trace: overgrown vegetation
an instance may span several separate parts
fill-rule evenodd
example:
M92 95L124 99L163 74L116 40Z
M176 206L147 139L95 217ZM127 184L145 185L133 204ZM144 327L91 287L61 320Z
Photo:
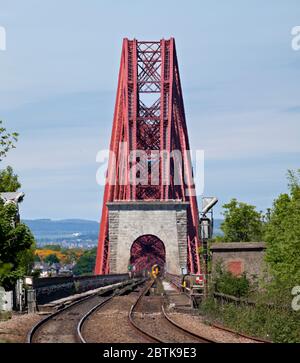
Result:
M279 293L279 290L285 290L285 295L294 285L300 285L300 168L297 172L288 171L289 193L282 194L275 200L266 225L265 240L267 244L266 256L266 260L270 268L270 271L273 277L272 288Z
M250 283L245 272L240 276L234 276L231 272L224 269L220 262L216 267L214 282L214 290L221 293L238 297L245 297L249 295L250 289Z
M300 342L299 313L293 311L289 308L272 307L269 307L260 302L256 306L240 305L233 303L219 303L211 297L210 297L201 305L200 310L210 321L216 321L227 327L246 334L259 337L276 342L284 342L289 343L296 342Z
M34 249L35 245L34 238L27 226L21 223L16 223L17 207L12 203L5 204L0 199L0 285L7 290L12 289L17 279L24 276L26 274L30 273L34 259ZM0 170L0 192L16 192L21 186L18 177L13 171L12 167L10 167ZM18 133L8 133L3 125L2 121L0 121L0 162L5 157L10 149L15 148L15 143L18 137Z
M267 246L265 259L268 267L268 278L260 282L256 282L255 286L247 280L246 274L236 278L229 272L224 271L221 267L217 267L214 281L210 287L210 297L205 300L199 309L210 320L217 321L236 330L255 336L260 336L275 342L300 342L300 311L294 311L291 306L292 298L291 291L294 286L300 285L300 169L296 171L288 171L288 179L289 193L282 194L274 201L273 206L268 212L266 217L262 218L262 214L255 211L255 207L239 203L235 199L225 205L225 220L222 226L225 235L223 239L227 242L236 241L252 241L265 240ZM241 303L226 302L225 300L221 303L212 297L214 291L238 297L246 297L255 302L254 306Z

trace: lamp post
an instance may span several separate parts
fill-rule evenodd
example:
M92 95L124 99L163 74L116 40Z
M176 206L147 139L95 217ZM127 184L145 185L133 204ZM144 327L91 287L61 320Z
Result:
M204 267L205 281L205 294L207 297L208 291L208 240L212 238L213 232L213 207L218 201L217 197L203 197L202 200L202 208L199 226L200 226L200 238L202 242L203 248ZM206 215L209 211L211 215L211 218L208 218Z
M208 241L211 237L211 220L204 215L200 218L200 230L203 249L204 266L205 282L205 294L207 297L208 290L207 286L208 278Z

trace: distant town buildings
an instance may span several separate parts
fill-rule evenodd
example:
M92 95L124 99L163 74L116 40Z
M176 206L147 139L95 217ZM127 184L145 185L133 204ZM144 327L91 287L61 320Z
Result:
M62 265L59 263L53 263L51 264L43 262L35 262L33 267L32 272L33 273L39 272L39 277L51 277L61 275L72 275L73 273L73 269L75 265L75 263L73 263Z
M60 240L58 239L53 242L37 240L37 247L42 248L46 245L58 245L58 244L63 248L72 249L76 248L83 249L88 250L86 249L91 249L97 246L97 240L73 240L67 239L69 240L64 239Z

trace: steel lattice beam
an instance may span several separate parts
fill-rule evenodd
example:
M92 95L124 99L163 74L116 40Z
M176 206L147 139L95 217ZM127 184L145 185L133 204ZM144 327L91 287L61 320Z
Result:
M109 273L108 211L106 203L123 200L167 200L174 199L189 202L188 212L188 268L192 273L200 272L198 228L198 210L196 197L189 192L194 188L192 180L188 180L187 186L184 180L184 174L192 176L192 168L190 160L186 158L180 170L181 185L174 184L174 167L171 163L167 164L162 163L160 158L153 159L151 154L152 150L172 152L174 150L180 150L183 156L185 151L190 149L187 130L178 64L174 39L151 42L124 39L123 43L115 108L110 149L116 156L116 160L109 159L108 174L108 180L112 172L116 171L116 183L106 183L105 187L95 271L96 275ZM129 181L129 170L134 170L135 163L124 158L125 154L135 150L142 150L146 152L151 162L138 172L140 176L148 178L149 185L132 185ZM159 185L152 185L149 176L149 170L157 164L159 164ZM165 183L162 176L170 173L170 184ZM127 149L121 152L119 148L121 143L125 143ZM126 173L121 174L122 168L116 168L115 165L122 165Z

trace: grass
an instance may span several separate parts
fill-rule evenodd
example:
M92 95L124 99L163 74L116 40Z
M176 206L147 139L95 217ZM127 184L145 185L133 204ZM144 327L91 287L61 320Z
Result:
M223 325L239 332L280 343L293 343L300 342L300 314L288 308L281 308L271 307L261 304L254 306L250 306L242 304L238 305L234 303L225 303L221 304L210 297L203 302L200 307L200 313L206 317L211 322L217 322Z

